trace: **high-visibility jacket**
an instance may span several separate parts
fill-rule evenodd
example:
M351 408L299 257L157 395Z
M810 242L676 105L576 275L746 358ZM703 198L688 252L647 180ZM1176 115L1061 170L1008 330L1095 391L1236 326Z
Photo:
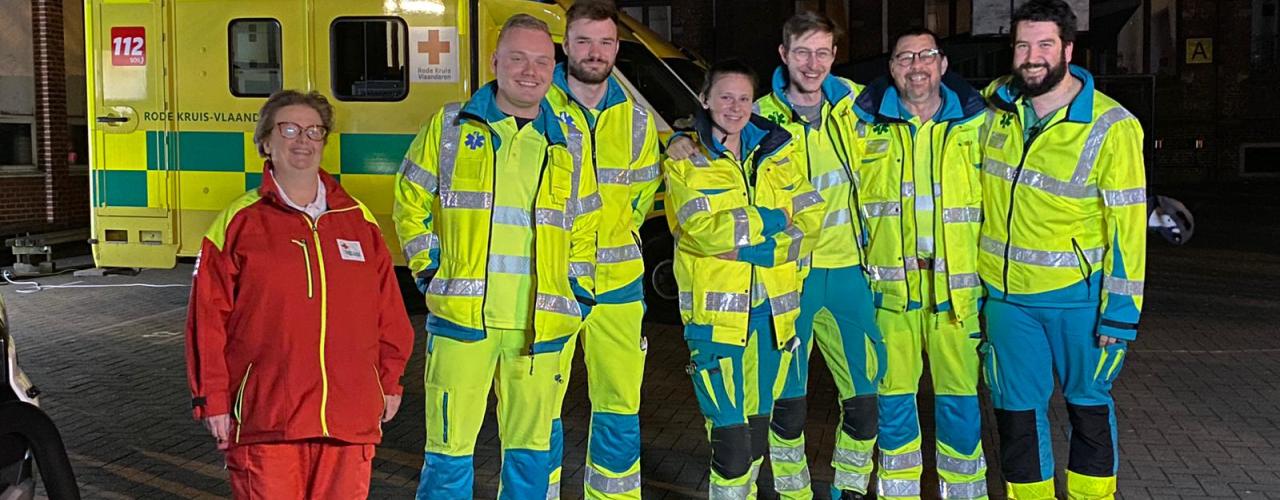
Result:
M396 281L391 256L371 211L346 193L334 178L321 170L328 210L314 219L285 202L268 166L259 189L243 194L214 219L203 240L193 279L186 329L187 371L196 419L230 413L234 422L232 441L239 444L322 438L365 444L380 442L383 396L402 393L399 381L412 349L413 333Z
M860 252L863 226L853 209L857 205L858 189L853 181L856 157L855 146L855 126L857 119L853 111L854 100L862 90L862 86L843 78L828 76L822 84L823 95L821 124L811 124L793 108L786 95L788 69L784 66L776 69L772 80L773 92L757 100L755 112L786 129L792 135L795 152L792 157L797 163L796 168L820 194L826 203L826 212L813 252L806 262L816 268L842 268L861 264Z
M916 141L911 124L901 115L898 91L887 76L869 85L855 103L860 122L857 127L861 210L867 220L869 243L866 252L866 268L878 308L904 312L913 300L922 301L921 288L930 285L934 293L937 312L950 312L951 321L962 322L976 317L982 290L977 272L978 236L982 220L981 199L981 148L978 139L986 105L980 93L958 76L949 73L944 76L941 89L943 102L933 120L937 125L928 128L932 147L929 159L916 159ZM921 260L917 251L916 193L933 193L932 237L934 244L932 260ZM915 179L915 161L930 161L931 179ZM933 279L931 284L921 283L925 279ZM922 268L935 272L921 273Z
M600 218L595 278L596 302L617 304L642 300L644 267L639 231L654 203L654 198L661 181L657 129L648 111L638 102L611 76L607 81L607 92L597 108L587 108L573 96L568 86L565 67L563 63L556 68L553 79L554 85L547 98L562 119L582 131L590 139L584 141L583 158L593 166L603 203Z
M1100 306L1099 334L1129 340L1135 338L1142 303L1146 252L1146 199L1142 127L1136 118L1115 101L1095 89L1092 75L1081 67L1071 66L1069 74L1083 82L1083 88L1069 105L1053 114L1028 141L1023 136L1032 125L1023 123L1030 101L1019 96L1007 77L994 81L986 90L993 111L984 143L984 211L987 216L981 233L979 271L992 297L1030 306Z
M712 137L710 117L700 112L691 138L697 146L695 154L684 160L666 159L667 200L674 210L676 247L675 272L679 289L679 301L687 339L746 346L749 315L752 308L768 307L772 315L777 346L781 348L795 336L794 324L799 312L799 291L803 288L797 260L812 251L825 209L823 200L797 169L789 132L754 114L741 135L741 151L730 153Z
M504 225L532 225L535 238L531 261L523 264L535 277L532 351L541 352L558 349L578 328L587 305L593 304L593 273L600 202L593 171L581 167L582 133L564 125L544 98L538 117L525 127L536 127L536 136L498 133L517 130L513 122L497 126L502 121L515 119L500 112L495 102L496 84L492 82L478 90L468 102L445 105L416 136L397 175L393 216L410 270L422 279L434 273L425 292L429 312L427 329L434 334L462 340L485 339L485 302L523 299L490 295L487 287L489 268L497 264L490 259L492 245ZM541 166L534 205L526 211L494 206L497 163L520 162Z

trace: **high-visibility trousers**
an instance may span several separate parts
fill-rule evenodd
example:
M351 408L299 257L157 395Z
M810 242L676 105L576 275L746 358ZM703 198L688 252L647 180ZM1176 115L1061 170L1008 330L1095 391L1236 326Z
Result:
M498 497L505 499L544 498L548 484L551 425L558 389L556 380L560 375L560 351L530 354L532 331L489 329L484 340L462 341L435 335L428 336L425 382L426 424L425 458L417 493L418 500L472 497L474 476L473 457L476 440L484 417L491 385L497 394L497 417L502 449L502 463Z
M781 392L793 351L776 347L770 315L753 312L750 319L747 346L716 343L706 340L687 340L692 358L687 370L691 376L700 410L705 417L712 454L709 490L710 500L756 498L756 481L767 447L771 411L775 399Z
M363 499L368 497L372 462L375 452L375 444L353 444L327 439L233 445L226 451L226 462L234 499L240 500L279 499Z
M949 317L923 308L903 312L879 310L876 317L888 352L886 375L880 385L880 462L877 491L880 498L920 498L920 480L924 462L921 450L922 442L917 403L917 395L923 371L923 354L927 353L934 396L936 434L936 460L940 497L946 499L987 499L986 463L981 444L981 412L978 399L979 354L978 349L981 339L977 318L962 324L949 321Z
M816 342L834 379L840 401L841 410L832 462L835 473L831 492L832 498L839 498L843 491L866 493L872 469L872 457L877 433L877 384L883 372L883 346L874 319L874 308L868 283L860 266L834 269L813 268L805 280L796 329L799 347L787 372L784 389L775 404L770 432L770 459L775 489L783 499L804 499L813 498L806 459L804 427L807 413L806 395L809 372L809 357Z
M551 470L547 500L559 498L563 456L563 427L560 416L569 381L576 341L580 339L587 373L588 392L592 410L587 455L587 466L584 470L584 494L589 499L639 499L641 490L639 410L641 385L648 343L642 333L642 323L645 309L642 300L620 304L597 303L585 321L581 333L570 339L562 353L561 379L552 430Z
M1010 498L1021 500L1054 499L1054 463L1049 416L1049 405L1056 375L1061 384L1071 428L1067 481L1068 497L1073 500L1114 499L1119 461L1115 407L1110 390L1122 367L1127 345L1124 340L1104 348L1099 347L1095 329L1099 319L1098 305L1069 308L1023 306L989 298L984 306L990 343L985 350L986 379L991 391L1000 437L1002 470Z

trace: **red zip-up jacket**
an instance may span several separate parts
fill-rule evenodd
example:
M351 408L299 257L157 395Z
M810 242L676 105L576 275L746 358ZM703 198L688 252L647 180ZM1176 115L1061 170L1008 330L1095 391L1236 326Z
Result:
M313 221L307 214L286 205L267 167L260 188L242 195L214 220L203 241L196 265L186 327L188 376L196 419L229 413L233 416L232 442L241 444L327 437L354 444L379 443L381 436L380 421L385 395L402 394L400 381L415 338L400 294L389 251L371 212L343 190L333 177L321 171L329 209Z

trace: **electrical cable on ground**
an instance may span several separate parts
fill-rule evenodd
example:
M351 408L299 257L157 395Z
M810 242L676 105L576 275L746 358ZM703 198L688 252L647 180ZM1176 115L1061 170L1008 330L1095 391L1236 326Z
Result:
M35 288L17 289L15 293L29 294L51 289L84 288L114 288L133 287L156 288L190 287L190 284L159 284L137 283L110 284L92 285L80 284L84 281L76 281L65 284L57 285L42 285L35 281L13 281L11 272L7 270L0 275L7 284L18 286L26 286Z

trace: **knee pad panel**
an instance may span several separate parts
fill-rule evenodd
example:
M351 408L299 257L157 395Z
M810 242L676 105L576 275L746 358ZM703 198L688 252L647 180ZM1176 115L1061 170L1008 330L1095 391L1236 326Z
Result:
M807 408L806 397L783 399L775 401L773 417L770 428L778 436L787 440L793 440L802 436L807 415Z
M712 469L724 478L738 478L748 473L752 462L752 448L750 427L746 425L736 425L725 427L711 429Z
M1115 454L1112 433L1110 408L1106 405L1089 406L1075 405L1068 403L1067 408L1072 431L1068 469L1080 474L1097 477L1107 477L1115 475Z
M879 417L878 402L877 396L873 394L846 399L842 403L843 419L841 431L858 441L865 441L876 437Z
M747 418L750 426L751 460L753 461L764 457L769 452L769 431L771 418L767 415L761 415Z
M1040 447L1035 410L1027 410L1019 411L995 409L1001 452L1001 467L1006 480L1013 483L1034 483L1042 481Z

